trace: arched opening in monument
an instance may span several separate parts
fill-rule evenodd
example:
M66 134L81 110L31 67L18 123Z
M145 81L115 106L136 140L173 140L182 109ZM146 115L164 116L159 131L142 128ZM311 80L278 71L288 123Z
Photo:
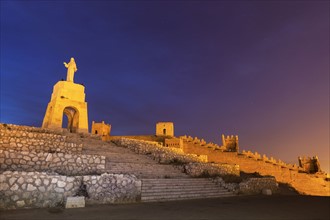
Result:
M166 129L163 129L163 135L166 135Z
M62 128L67 128L69 120L67 115L65 114L63 114L62 117Z
M68 131L72 133L74 133L78 131L79 125L79 113L77 109L73 107L66 107L63 111L63 116L62 127L65 127L65 125L67 125L66 127ZM66 120L64 116L64 114L66 116Z

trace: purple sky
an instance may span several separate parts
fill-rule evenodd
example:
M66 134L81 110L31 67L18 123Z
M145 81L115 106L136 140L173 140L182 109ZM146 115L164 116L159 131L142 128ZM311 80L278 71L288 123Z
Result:
M239 135L241 149L255 151L296 164L298 155L319 155L323 169L329 171L329 1L284 1L275 1L77 1L1 1L1 90L0 121L6 123L40 126L55 83L66 76L66 70L62 63L74 56L78 69L74 81L86 85L86 99L88 103L89 121L105 121L112 124L112 135L123 135L154 134L157 121L174 121L176 136L187 134L220 144L222 133L229 135Z

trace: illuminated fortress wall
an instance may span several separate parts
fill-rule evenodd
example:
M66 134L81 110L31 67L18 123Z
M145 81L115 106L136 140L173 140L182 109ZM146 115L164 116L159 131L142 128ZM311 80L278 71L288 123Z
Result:
M285 163L280 160L277 160L271 157L269 158L265 155L261 156L258 152L253 153L249 151L242 151L241 153L235 152L226 152L224 147L209 142L208 144L197 138L193 138L189 136L182 136L183 142L183 152L187 154L207 155L209 162L220 163L237 164L240 166L240 170L247 173L253 173L257 172L262 175L270 175L275 177L278 182L287 183L291 184L296 190L304 194L330 196L330 182L326 180L326 175L323 173L310 174L302 167L295 165Z

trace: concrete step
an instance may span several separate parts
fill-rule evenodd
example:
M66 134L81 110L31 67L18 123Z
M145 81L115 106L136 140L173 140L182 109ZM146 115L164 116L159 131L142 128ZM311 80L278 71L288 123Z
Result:
M106 163L106 168L112 170L135 170L140 171L163 172L169 172L179 174L183 174L181 171L175 168L170 165L153 164L147 163L114 163L110 162L112 163Z
M142 202L147 202L166 201L182 200L193 199L197 199L212 198L227 197L236 196L232 193L228 192L227 193L211 194L199 194L185 195L181 195L155 196L142 196L141 199Z
M201 179L197 178L193 179L194 178L188 178L183 180L181 179L160 179L162 180L157 179L153 179L143 180L143 186L171 186L169 187L178 186L183 186L190 185L188 186L198 185L214 185L214 183L210 180Z
M170 165L153 164L135 163L106 163L106 168L107 172L111 173L122 174L133 174L135 175L139 178L147 179L164 178L186 178L190 177Z
M143 179L142 182L141 200L146 202L157 201L165 201L176 200L189 199L208 198L219 197L234 196L234 194L223 188L218 186L209 179L203 178L188 178L186 179Z
M144 184L155 183L159 184L160 183L169 184L176 183L174 184L180 183L184 183L184 181L190 183L201 183L199 182L210 183L210 182L212 183L211 179L205 178L190 178L185 180L177 179L160 179L162 180L157 179L153 179L143 180Z
M157 191L161 190L166 191L186 191L193 190L214 189L215 186L214 185L210 185L192 186L146 186L142 185L142 190L151 191Z
M143 195L143 197L156 196L170 196L174 195L181 196L200 195L205 195L212 194L216 195L221 194L225 194L229 193L228 191L224 190L209 189L207 190L200 190L182 191L161 191L149 192L151 191L145 192L144 190Z
M195 196L199 195L203 196L204 195L219 195L228 194L232 194L232 193L226 190L195 190L197 191L191 190L193 191L183 191L161 192L163 191L155 192L148 192L142 191L142 197L152 197L156 196L165 197L170 196L168 197L175 196L181 197L184 196L188 196L186 197L197 195Z

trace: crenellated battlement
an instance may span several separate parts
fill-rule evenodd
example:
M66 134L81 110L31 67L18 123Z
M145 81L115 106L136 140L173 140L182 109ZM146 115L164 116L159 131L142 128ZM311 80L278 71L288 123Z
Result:
M314 195L325 195L329 196L329 183L327 180L327 174L323 172L320 172L319 163L317 157L308 158L303 156L300 160L300 165L286 163L279 159L256 152L254 152L243 150L240 152L234 151L230 151L224 146L220 146L211 142L207 144L204 139L185 135L180 137L183 141L183 152L187 154L207 155L209 162L214 163L238 164L242 172L249 173L258 173L264 176L274 176L278 182L281 182L286 184L290 184L298 191L305 194ZM227 139L230 144L236 141L238 147L238 136L224 136L225 144ZM325 185L328 188L324 188Z
M322 172L321 169L319 160L317 156L312 157L308 157L304 156L302 157L298 157L299 165L299 167L303 170L308 173L313 173Z
M232 152L239 152L239 142L238 135L234 136L235 135L228 136L224 136L226 135L222 134L222 145L225 150L225 151Z
M274 157L270 156L270 157L264 154L263 155L257 152L254 152L243 150L239 154L235 149L239 150L238 143L238 136L230 135L222 135L223 146L220 146L211 142L207 143L204 139L187 135L181 136L180 137L184 142L184 143L189 145L192 144L197 147L204 148L211 150L210 154L215 155L213 154L221 153L225 154L226 152L235 153L237 154L237 158L245 158L251 160L257 161L279 167L280 168L284 168L289 170L298 172L315 173L319 172L320 175L326 176L326 174L321 172L319 160L318 160L317 156L312 158L308 157L299 157L299 165L286 163L279 159L275 159ZM238 163L238 159L231 160L235 163Z
M220 150L223 151L226 149L224 147L220 146L219 145L212 142L207 142L203 139L199 139L198 137L193 137L186 135L178 137L184 141L198 145L209 148L216 150Z

